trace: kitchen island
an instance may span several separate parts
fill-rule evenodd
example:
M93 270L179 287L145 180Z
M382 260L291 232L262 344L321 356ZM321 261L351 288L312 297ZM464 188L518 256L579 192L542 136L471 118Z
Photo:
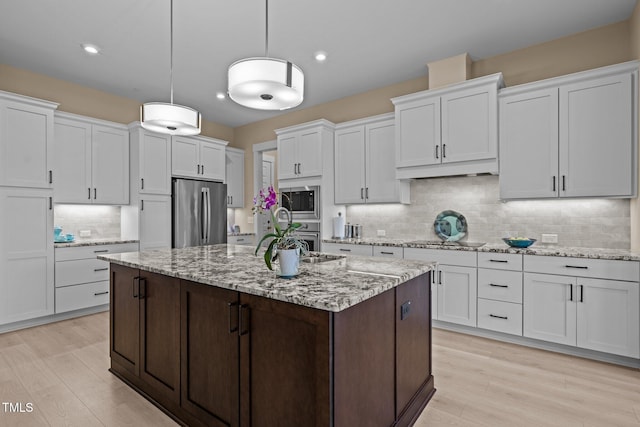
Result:
M411 426L435 391L431 367L430 273L436 265L432 263L359 257L340 257L315 254L302 262L298 276L287 280L266 269L262 257L253 256L253 248L233 245L210 246L107 255L100 258L111 262L110 356L112 372L181 423L197 426Z

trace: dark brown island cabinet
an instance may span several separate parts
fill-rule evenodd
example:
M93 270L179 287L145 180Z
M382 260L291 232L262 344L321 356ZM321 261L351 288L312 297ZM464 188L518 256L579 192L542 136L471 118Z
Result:
M424 274L340 312L331 312L169 277L111 263L110 355L112 372L180 423L191 426L256 426L300 427L409 426L413 424L435 391L431 362L431 313L429 273Z

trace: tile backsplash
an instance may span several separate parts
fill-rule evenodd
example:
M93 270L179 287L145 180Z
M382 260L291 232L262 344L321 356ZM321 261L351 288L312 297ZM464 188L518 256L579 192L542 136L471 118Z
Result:
M70 233L74 234L76 238L80 238L80 230L88 230L92 233L89 239L109 239L114 238L119 239L121 236L121 217L120 206L92 205L54 205L54 224L62 227L64 233Z
M377 237L377 230L385 230L386 238L402 238L439 240L432 228L437 215L444 210L454 210L465 216L468 226L467 240L475 242L502 243L501 238L511 234L540 239L542 233L558 234L558 246L630 249L630 205L628 199L570 199L515 201L503 202L499 200L498 176L483 175L472 177L455 177L412 180L411 185L411 204L352 205L347 208L346 221L363 225L363 237Z

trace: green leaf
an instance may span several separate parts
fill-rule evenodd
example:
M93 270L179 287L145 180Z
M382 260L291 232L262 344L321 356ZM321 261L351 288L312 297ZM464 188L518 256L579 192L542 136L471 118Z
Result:
M276 242L275 238L269 245L266 250L264 256L265 263L269 270L273 270L271 262L272 258L272 252Z
M278 239L282 236L279 236L273 233L268 233L263 236L258 243L255 250L254 255L257 255L263 241L271 237L275 239Z

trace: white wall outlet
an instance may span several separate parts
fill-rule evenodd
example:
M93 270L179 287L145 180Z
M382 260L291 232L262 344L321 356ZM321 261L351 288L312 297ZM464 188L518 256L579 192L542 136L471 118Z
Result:
M80 230L79 232L79 236L82 237L90 237L91 235L91 230Z
M386 231L384 230L377 230L377 236L380 237L385 237L386 235Z
M541 242L544 243L558 243L558 235L556 234L542 234L541 238Z

